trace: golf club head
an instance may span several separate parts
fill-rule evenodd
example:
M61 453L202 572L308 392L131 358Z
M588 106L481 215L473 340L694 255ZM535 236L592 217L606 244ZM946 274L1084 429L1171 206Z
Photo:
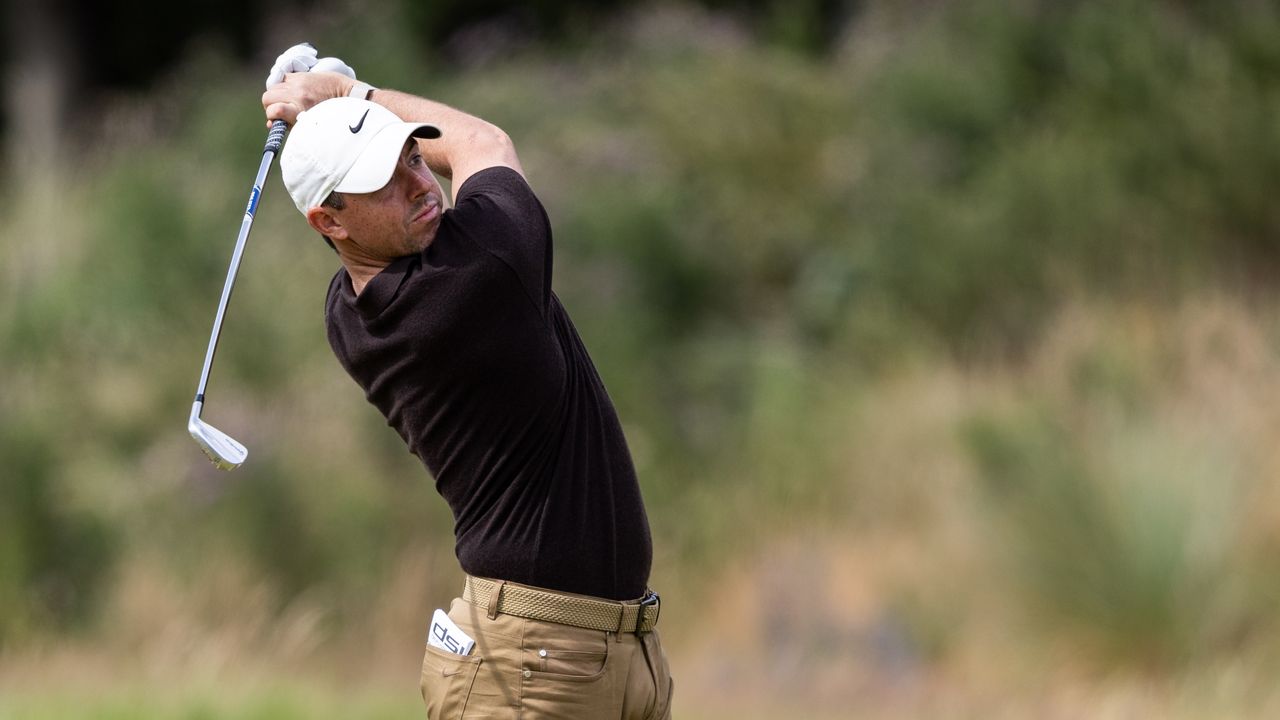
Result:
M231 470L243 463L247 457L247 449L240 443L216 428L200 419L199 415L202 403L196 402L193 406L188 425L188 431L216 467L225 470Z

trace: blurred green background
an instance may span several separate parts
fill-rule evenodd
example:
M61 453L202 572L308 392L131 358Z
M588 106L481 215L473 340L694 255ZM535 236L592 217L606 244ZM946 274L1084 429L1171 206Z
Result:
M331 356L323 334L322 297L337 260L301 222L275 174L268 183L225 326L204 417L250 446L250 461L232 474L212 469L184 428L224 273L265 135L258 95L275 54L301 39L349 62L369 83L432 96L507 129L552 219L557 245L555 282L616 402L636 460L655 536L654 586L664 595L663 633L676 673L676 717L1274 717L1280 710L1280 443L1280 4L1258 0L958 0L656 3L340 2L121 4L66 1L6 9L0 271L0 718L397 718L423 715L415 687L427 617L460 590L448 511L420 467Z

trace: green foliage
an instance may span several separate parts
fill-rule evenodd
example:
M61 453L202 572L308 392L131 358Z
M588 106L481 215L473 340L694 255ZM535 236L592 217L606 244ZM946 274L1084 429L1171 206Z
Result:
M1173 494L1161 491L1154 478L1116 477L1110 468L1093 468L1085 459L1091 449L1044 418L979 419L969 428L968 439L995 506L1009 515L998 544L1016 558L1030 604L1049 615L1050 624L1086 632L1112 656L1166 662L1185 658L1191 641L1184 634L1195 629L1208 587L1186 565L1188 521L1192 510Z
M55 447L53 433L40 433L34 427L0 426L0 457L4 458L5 473L0 479L0 648L10 639L18 639L38 628L65 628L83 622L97 606L116 553L116 533L98 517L65 504L54 481L58 455L71 449Z
M721 16L668 6L584 31L573 45L512 45L472 66L447 67L417 33L457 4L335 9L307 28L325 52L343 56L371 82L432 96L491 120L510 132L556 230L556 290L576 320L626 425L662 553L682 569L697 569L779 525L843 520L858 483L897 483L897 477L839 478L852 444L839 420L864 400L862 391L911 363L995 360L1017 366L1063 303L1082 296L1157 305L1242 280L1264 300L1276 268L1280 186L1280 12L1267 2L974 2L873 4L834 32L811 19L835 12L821 1L788 16L782 3L760 3L778 26L767 43ZM304 226L275 177L268 183L225 329L210 390L209 420L250 445L249 463L231 476L211 471L182 428L213 311L264 133L257 99L263 68L236 66L215 49L191 58L156 98L140 100L102 130L88 161L8 176L0 253L8 282L0 309L0 358L7 375L0 402L0 633L17 634L48 607L55 621L86 615L108 581L114 556L151 549L197 587L214 559L229 559L268 581L283 603L309 593L367 604L406 548L451 544L450 518L421 468L329 356L320 305L335 259ZM965 450L983 479L983 503L1016 549L1023 598L1111 643L1109 655L1165 663L1202 645L1193 617L1205 607L1215 568L1193 552L1195 492L1163 493L1203 480L1150 408L1164 386L1149 366L1100 351L1069 371L1085 404L1030 398L1014 411L982 414L962 429ZM828 56L787 50L824 35L843 38ZM1112 431L1136 443L1131 453L1108 440Z
M1258 239L1275 236L1277 217L1272 210L1280 162L1274 118L1280 99L1274 83L1275 57L1259 58L1251 43L1234 41L1257 26L1276 28L1280 18L1269 4L1226 3L1213 25L1193 21L1174 4L1151 2L1021 3L955 3L884 62L862 98L871 111L870 169L855 201L868 211L871 271L895 304L909 309L926 327L961 348L978 338L1016 347L1031 337L1064 291L1083 290L1113 294L1166 293L1274 262L1274 253Z
M1114 330L1054 356L1056 375L1048 382L1029 378L1013 403L991 404L961 424L961 438L979 479L979 518L987 524L991 546L1009 572L1018 603L1044 629L1094 651L1091 657L1112 664L1164 671L1235 649L1240 629L1264 626L1270 613L1238 598L1270 597L1272 583L1249 570L1243 558L1258 552L1241 521L1254 484L1239 434L1221 427L1188 432L1187 418L1173 419L1187 389L1171 370L1182 365L1181 374L1205 372L1204 368L1188 368L1176 343L1122 337ZM1231 348L1231 340L1213 344Z

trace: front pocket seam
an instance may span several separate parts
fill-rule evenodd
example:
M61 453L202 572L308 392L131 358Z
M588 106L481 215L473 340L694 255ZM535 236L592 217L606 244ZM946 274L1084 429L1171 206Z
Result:
M549 680L586 683L593 682L600 679L607 673L608 669L607 658L606 663L597 673L590 675L574 675L549 672L529 669L526 682L536 678L541 678Z
M478 676L478 672L482 662L482 658L477 657L477 661L474 665L474 670L471 674L470 680L466 685L465 693L462 696L462 702L458 717L460 720L465 717L466 712L470 697L473 690L475 681Z

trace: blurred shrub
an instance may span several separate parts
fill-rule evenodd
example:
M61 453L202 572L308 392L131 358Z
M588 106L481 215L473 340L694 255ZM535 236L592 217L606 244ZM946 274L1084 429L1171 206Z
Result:
M771 520L840 512L832 461L849 442L829 420L860 400L859 390L912 357L1020 358L1064 299L1088 294L1161 303L1210 286L1244 281L1261 294L1276 271L1280 180L1280 10L1267 3L976 1L958 3L866 3L829 56L801 55L761 41L725 16L665 5L597 24L575 45L502 44L481 64L448 67L423 46L405 6L337 7L315 24L317 45L350 61L369 82L433 96L498 123L515 137L529 178L549 209L556 235L556 283L604 376L627 428L662 544L701 558L735 547ZM3 532L27 539L3 545L4 602L21 604L48 575L91 588L114 533L130 548L154 546L197 574L202 553L227 553L272 579L286 599L316 587L369 594L403 548L450 541L448 514L419 467L332 360L323 335L321 298L336 261L305 228L274 177L267 186L212 378L211 422L251 441L251 463L232 478L209 471L182 426L264 128L257 103L262 73L209 51L191 58L152 98L123 103L102 125L102 141L54 174L66 185L44 205L26 175L9 177L1 251L11 278L0 313L0 357L17 378L7 390L3 465L21 468ZM1028 591L1062 614L1173 656L1190 642L1174 632L1201 599L1201 569L1183 556L1185 504L1139 514L1154 485L1069 420L1073 405L975 419L965 438L1001 512L1029 554ZM1131 389L1135 413L1149 393L1104 359L1081 376ZM74 493L99 501L107 525L98 527L58 495L75 478ZM79 465L53 452L72 425L85 451ZM1084 576L1105 595L1089 599L1056 586ZM787 36L820 32L777 10ZM1072 555L1065 547L1106 542L1119 550ZM823 16L833 5L815 2L800 11Z
M56 447L52 436L13 424L0 425L0 458L4 459L4 471L0 478L0 647L9 639L20 639L38 629L66 629L89 619L100 598L117 552L115 531L95 515L68 505L56 480L59 455L76 451L68 446Z
M1170 489L1167 477L1118 477L1114 469L1089 462L1093 448L1065 432L1049 418L1031 416L1006 419L980 418L971 424L966 436L989 492L989 501L1000 513L997 545L1016 561L1017 574L1029 605L1043 614L1049 627L1067 628L1114 659L1164 663L1186 659L1193 646L1212 578L1200 577L1188 561L1191 503Z
M1273 209L1280 169L1277 76L1280 60L1275 53L1259 53L1255 38L1261 28L1280 29L1280 14L1271 3L1217 2L1212 13L1191 10L1202 6L1150 1L1005 3L978 1L949 4L899 41L858 89L869 120L859 131L870 153L869 168L854 192L856 238L866 238L868 275L911 318L960 349L986 343L1015 348L1031 339L1059 298L1072 291L1168 296L1217 278L1253 275L1274 266L1280 218Z
M992 554L1007 571L1014 603L1059 643L1108 664L1167 670L1238 649L1246 634L1256 643L1269 635L1274 584L1258 559L1269 551L1274 520L1249 513L1248 506L1270 495L1264 452L1272 421L1255 416L1271 410L1249 393L1270 393L1275 374L1255 375L1260 358L1245 351L1256 342L1256 327L1241 331L1219 317L1208 321L1215 330L1206 333L1204 313L1192 321L1161 320L1155 328L1134 317L1060 321L1052 342L1039 348L1028 373L1006 382L1013 396L989 401L960 426L963 444L975 468L980 490L974 521L985 525ZM1242 378L1227 380L1219 375L1224 364Z

